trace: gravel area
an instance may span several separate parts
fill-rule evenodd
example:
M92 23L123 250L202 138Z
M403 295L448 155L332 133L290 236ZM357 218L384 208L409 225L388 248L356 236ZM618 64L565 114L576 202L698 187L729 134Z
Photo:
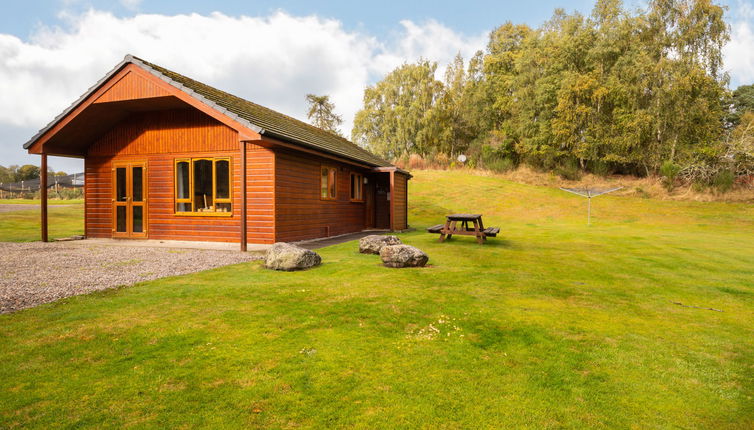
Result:
M164 277L196 272L226 265L261 259L259 255L234 251L95 245L68 242L52 243L0 243L0 313L6 313L72 296Z

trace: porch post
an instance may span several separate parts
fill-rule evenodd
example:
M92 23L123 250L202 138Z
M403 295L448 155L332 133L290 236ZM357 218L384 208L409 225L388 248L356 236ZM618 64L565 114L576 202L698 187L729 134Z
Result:
M395 176L394 177L395 171L391 170L389 173L390 183L390 203L389 201L390 215L389 217L390 221L390 230L394 232L394 201L395 197L394 188L395 180L394 182Z
M48 242L48 213L47 190L47 153L41 153L40 180L40 194L41 216L41 238L42 242Z
M247 145L245 141L240 141L241 165L240 173L241 177L241 218L240 227L241 231L240 238L240 249L243 253L247 251Z

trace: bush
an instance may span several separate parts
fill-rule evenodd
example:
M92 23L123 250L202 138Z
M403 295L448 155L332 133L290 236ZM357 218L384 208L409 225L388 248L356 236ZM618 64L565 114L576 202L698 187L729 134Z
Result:
M569 180L576 181L580 180L582 176L582 172L578 165L576 161L572 159L568 159L560 162L554 170L554 173L561 177L563 179Z
M83 188L67 188L65 189L60 189L58 193L58 197L63 200L81 199L84 195L84 191Z
M486 169L499 173L504 173L514 169L516 167L514 162L509 158L503 158L501 159L495 159L485 162L484 165Z
M722 170L715 175L712 180L712 185L715 190L721 193L726 193L732 189L736 179L736 175L732 171L728 170Z
M669 160L664 162L660 168L660 172L663 178L663 184L668 191L672 191L675 185L676 178L681 171L681 167L673 162Z

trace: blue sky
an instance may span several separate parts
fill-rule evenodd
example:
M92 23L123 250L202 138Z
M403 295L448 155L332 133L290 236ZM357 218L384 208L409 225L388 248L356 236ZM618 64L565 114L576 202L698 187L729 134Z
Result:
M38 157L26 155L20 146L74 101L128 53L133 54L305 121L305 94L329 94L345 121L343 131L349 134L354 114L360 108L363 90L402 63L425 58L439 62L438 77L457 52L467 59L486 44L488 31L507 21L537 26L550 17L555 7L590 14L594 0L487 1L396 1L360 2L339 0L326 2L296 1L116 0L0 0L0 165L38 163ZM730 73L733 86L754 82L754 0L726 0L732 39L725 49L725 67ZM53 158L49 163L58 170L81 171L82 163L75 159ZM625 0L629 8L639 7L643 0Z
M513 1L433 1L429 0L411 1L381 1L367 2L340 0L334 1L247 1L234 0L218 1L194 0L137 1L67 0L37 0L33 1L11 1L4 5L5 13L0 14L0 31L23 38L28 36L39 23L65 25L57 16L63 9L71 13L79 13L91 8L110 11L120 17L132 16L137 13L162 14L169 15L195 13L205 15L217 11L230 15L264 16L279 10L285 10L293 15L302 16L315 14L327 18L334 18L342 21L347 29L363 29L377 36L384 36L395 30L398 22L407 19L417 22L433 19L457 31L472 33L490 29L506 20L536 25L547 19L556 7L589 12L594 2L590 0L540 0L535 2Z

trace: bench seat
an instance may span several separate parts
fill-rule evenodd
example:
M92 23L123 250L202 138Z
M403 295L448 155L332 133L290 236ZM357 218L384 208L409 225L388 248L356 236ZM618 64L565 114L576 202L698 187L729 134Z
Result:
M444 224L439 224L427 228L427 231L430 233L440 233L442 229L444 226Z
M496 237L500 230L500 228L494 227L489 227L483 230L485 236L490 237Z

